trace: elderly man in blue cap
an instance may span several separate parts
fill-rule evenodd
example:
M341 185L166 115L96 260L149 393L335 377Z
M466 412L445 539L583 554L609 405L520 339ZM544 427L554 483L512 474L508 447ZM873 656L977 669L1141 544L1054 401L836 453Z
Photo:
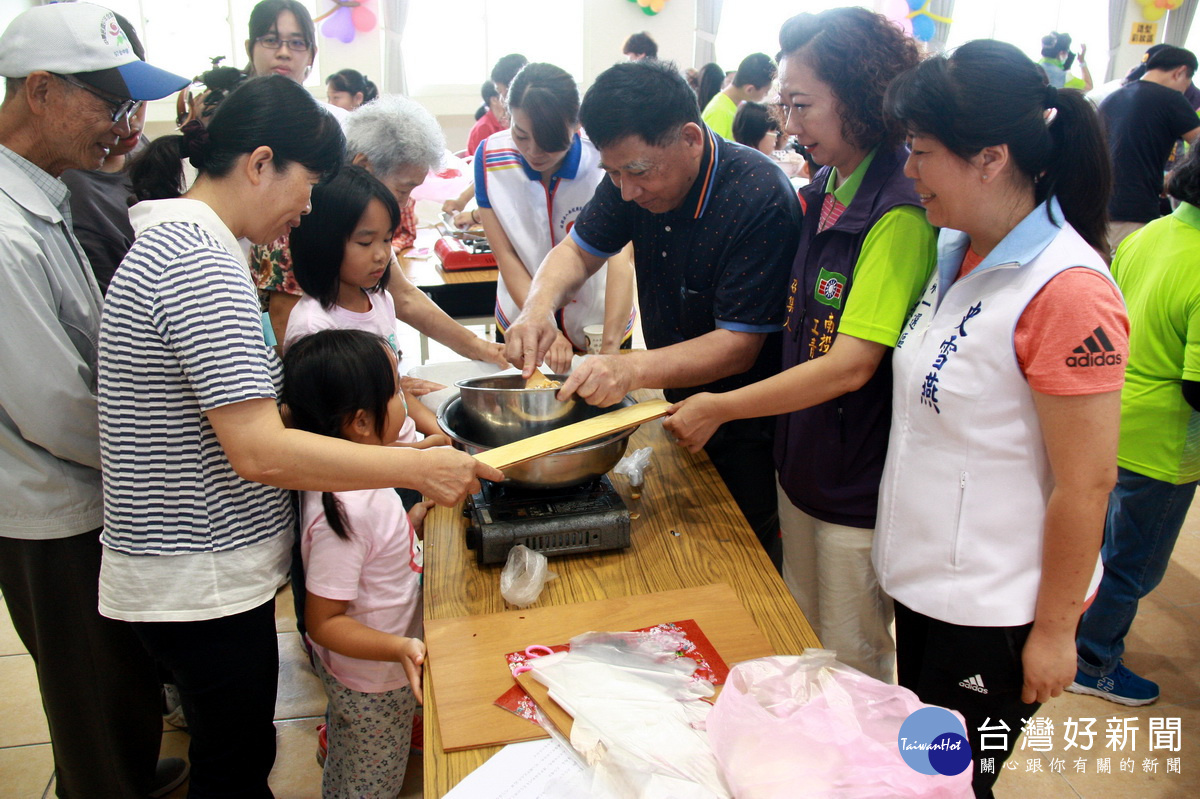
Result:
M130 117L143 102L174 93L190 81L139 60L113 11L88 3L63 3L33 8L15 18L0 37L0 74L7 79L0 111L0 373L0 582L0 587L17 632L34 661L51 737L58 797L143 797L164 795L184 780L188 766L179 759L158 760L161 735L160 694L153 664L128 625L101 617L97 609L102 503L95 374L101 295L81 246L72 233L67 188L58 178L65 169L96 169L121 138L130 136Z

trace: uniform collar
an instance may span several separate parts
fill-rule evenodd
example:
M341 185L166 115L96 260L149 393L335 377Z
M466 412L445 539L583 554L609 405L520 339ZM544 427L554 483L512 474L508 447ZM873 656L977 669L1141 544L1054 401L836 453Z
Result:
M1048 246L1066 223L1061 207L1056 197L1052 197L1039 205L1016 225L981 262L971 273L975 274L992 267L1011 265L1023 265L1030 262ZM967 234L961 231L946 229L938 248L938 269L943 285L949 285L961 269L962 259L970 242Z
M582 147L580 135L576 132L560 167L551 177L552 180L565 179L571 180L576 178L581 157ZM531 168L525 158L518 153L525 175L531 180L540 180L543 175Z
M148 228L163 224L175 222L197 225L214 237L226 250L239 259L242 257L242 249L237 238L211 207L202 201L182 197L178 198L140 202L130 208L130 221L136 236L140 236Z
M696 178L680 206L670 213L684 214L693 219L702 218L711 198L716 180L717 170L720 160L722 141L707 125L700 123L704 139L704 149Z
M1200 230L1200 208L1189 203L1181 201L1178 207L1173 211L1172 216L1180 221Z
M836 186L836 181L838 174L836 168L831 169L825 188L825 193L832 193L837 201L847 207L851 204L878 150L877 148L870 151L848 177L843 182L841 186Z

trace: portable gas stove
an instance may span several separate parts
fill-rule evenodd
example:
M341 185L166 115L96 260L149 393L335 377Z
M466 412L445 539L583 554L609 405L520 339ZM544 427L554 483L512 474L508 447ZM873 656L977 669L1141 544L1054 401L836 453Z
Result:
M603 551L628 547L630 543L630 513L606 475L585 484L557 489L506 488L503 484L483 481L483 491L471 496L465 505L463 513L469 520L466 536L467 547L475 550L478 564L504 563L511 547L521 544L548 556Z

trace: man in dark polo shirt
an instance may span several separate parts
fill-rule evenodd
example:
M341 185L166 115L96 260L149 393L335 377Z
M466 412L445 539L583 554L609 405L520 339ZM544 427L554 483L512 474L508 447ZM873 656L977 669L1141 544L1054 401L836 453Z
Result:
M1106 132L1114 173L1113 192L1108 205L1110 220L1107 236L1110 249L1115 253L1118 245L1129 234L1160 216L1160 197L1163 193L1163 172L1168 158L1178 139L1183 138L1192 145L1200 134L1200 121L1182 93L1190 86L1197 67L1197 57L1187 49L1163 45L1147 59L1145 75L1104 98L1099 107L1099 114Z
M593 405L610 406L636 388L661 388L674 403L699 391L728 391L780 371L779 341L789 270L798 242L800 213L797 198L782 171L760 152L720 139L701 122L694 94L671 63L646 60L619 64L602 73L584 97L580 114L583 128L599 150L607 176L578 217L569 237L553 249L537 272L522 313L506 332L506 356L528 376L542 361L557 333L551 317L610 256L632 241L646 351L588 357L565 383L559 398L577 395ZM773 417L727 422L704 447L767 551L778 564L779 541L772 453Z

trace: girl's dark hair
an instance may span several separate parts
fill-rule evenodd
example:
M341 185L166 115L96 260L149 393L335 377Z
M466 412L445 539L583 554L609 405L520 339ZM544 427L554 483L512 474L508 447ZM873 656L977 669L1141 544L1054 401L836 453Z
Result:
M138 200L174 198L181 195L183 188L183 157L187 157L202 174L217 178L228 175L240 157L262 146L271 147L275 169L284 170L294 162L326 179L336 174L344 159L345 139L335 118L316 103L311 94L300 85L279 74L247 80L229 93L205 127L185 128L185 135L162 136L154 140L131 167L131 178Z
M1167 189L1169 194L1179 200L1200 208L1200 147L1191 146L1187 155L1168 176Z
M344 69L330 75L326 80L326 84L331 84L335 91L346 92L352 96L359 93L363 94L363 104L367 103L377 98L379 93L376 85L355 69Z
M520 109L529 117L532 127L531 133L539 148L546 152L558 152L570 148L573 135L571 128L578 124L580 103L578 89L571 75L559 67L546 63L531 63L524 67L512 81L507 99L509 109Z
M279 15L285 11L292 13L300 27L302 36L309 46L308 54L311 62L317 50L315 25L308 8L297 0L261 0L251 11L249 23L249 41L247 45L247 53L249 57L257 38L267 35L276 26ZM252 56L246 70L247 75L255 76Z
M711 100L721 89L725 76L725 72L718 64L711 62L706 64L701 68L698 80L697 101L702 112Z
M1013 45L991 40L976 40L963 45L948 56L934 56L894 80L884 100L889 113L910 131L935 138L961 159L969 159L985 147L1006 144L1017 170L1031 182L1037 204L1057 196L1067 220L1092 247L1105 254L1106 208L1112 184L1109 156L1095 110L1079 91L1047 87L1035 64ZM1049 122L1045 113L1053 108Z
M366 169L356 165L347 165L331 180L315 187L312 192L312 209L291 232L289 242L294 274L304 293L313 297L327 310L335 304L339 293L339 277L346 244L358 226L371 200L376 199L383 203L390 217L390 230L394 231L400 221L400 208L392 192ZM379 282L371 291L386 290L390 277L390 263Z
M755 149L767 132L772 130L778 132L782 129L778 119L765 104L747 101L741 104L734 118L732 129L734 140Z
M481 86L480 94L482 100L482 104L477 110L475 114L475 120L477 121L485 115L489 109L491 99L499 97L499 93L492 80L487 80Z
M281 399L288 410L291 427L315 434L344 439L343 429L361 409L371 416L377 435L382 436L386 422L388 405L398 388L396 369L388 355L388 343L379 336L361 330L331 329L305 336L292 344L283 358L284 377ZM351 533L340 503L332 492L323 492L322 499L328 523L339 538L347 539Z
M868 151L881 146L894 148L902 141L905 132L900 124L883 113L883 98L888 85L895 76L919 64L920 56L915 42L884 16L857 7L834 8L817 14L804 13L790 18L781 27L779 60L785 57L802 57L820 80L829 85L837 101L842 122L842 137L860 150Z

